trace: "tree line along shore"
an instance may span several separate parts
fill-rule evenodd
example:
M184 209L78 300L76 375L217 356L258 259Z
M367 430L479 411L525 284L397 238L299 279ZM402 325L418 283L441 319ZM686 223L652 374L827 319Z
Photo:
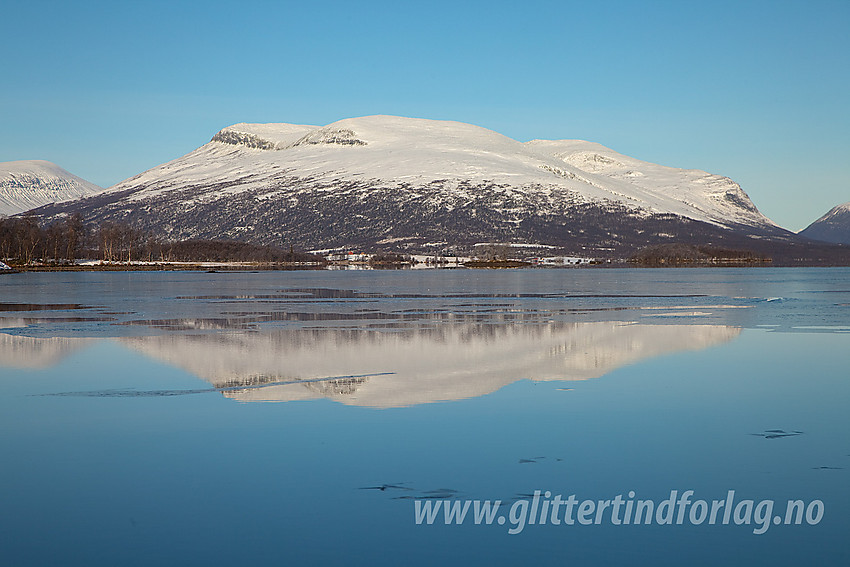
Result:
M323 265L327 262L322 256L285 248L234 241L204 240L191 240L170 241L139 231L126 224L106 221L96 226L86 225L78 214L73 214L45 226L33 215L0 219L0 256L12 268L41 269L56 269L83 268L76 263L81 259L98 260L104 264L125 263L139 263L158 264L204 262L222 262L288 265Z
M126 223L107 221L96 224L86 224L79 214L72 214L44 226L34 214L0 219L0 259L13 269L32 271L67 270L114 270L205 269L212 263L227 264L234 268L253 268L320 267L336 263L349 264L348 260L335 263L333 254L327 256L288 248L229 240L166 240L138 230ZM772 259L768 254L723 247L670 243L643 247L613 264L623 266L662 267L687 266L748 266L771 265ZM504 245L489 245L478 250L460 264L457 257L454 264L468 267L495 268L556 265L544 258L514 258L515 251ZM380 252L373 254L361 254L361 264L377 267L395 267L422 263L437 266L449 263L438 257L417 260L414 256L392 252ZM603 262L591 259L581 265L595 265Z

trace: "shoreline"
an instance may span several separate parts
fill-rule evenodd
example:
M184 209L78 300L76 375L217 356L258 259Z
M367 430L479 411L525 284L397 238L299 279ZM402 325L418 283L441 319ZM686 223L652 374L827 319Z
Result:
M698 263L641 264L624 261L593 264L564 266L552 265L539 265L523 262L510 263L472 262L466 264L435 265L431 264L413 265L408 264L371 266L363 264L248 263L244 262L178 262L156 263L52 265L14 265L0 271L0 275L33 272L154 272L185 271L215 273L271 271L350 271L447 270L506 270L529 269L557 270L592 269L650 269L657 270L729 268L746 269L773 268L846 268L850 265L803 263L797 264L775 263Z
M207 271L216 272L220 270L233 271L242 271L261 270L265 271L284 270L307 270L324 269L326 265L317 263L296 263L204 262L159 262L155 263L110 263L59 265L12 265L10 270L2 270L0 273L47 272L113 272L124 271Z

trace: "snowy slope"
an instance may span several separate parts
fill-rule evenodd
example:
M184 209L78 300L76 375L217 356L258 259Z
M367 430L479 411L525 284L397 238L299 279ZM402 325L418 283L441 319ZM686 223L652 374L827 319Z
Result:
M668 212L699 220L724 222L733 221L745 224L774 224L759 212L741 187L729 178L697 170L678 169L646 162L620 154L597 143L575 140L546 141L534 139L529 145L557 158L569 166L581 171L580 179L594 186L614 194L614 199L655 212Z
M56 203L76 199L102 191L102 188L72 174L51 162L39 160L0 162L0 216L17 214L50 203Z
M835 207L798 234L816 240L835 243L850 244L850 201Z
M346 181L369 182L389 190L394 186L425 186L439 181L446 194L464 195L459 183L508 185L515 191L545 195L556 193L575 202L615 202L651 213L669 213L717 224L734 223L774 226L769 219L761 215L740 187L728 178L699 171L665 167L626 157L598 144L576 140L519 142L483 128L461 123L385 116L371 116L342 120L323 127L282 124L239 124L223 129L210 142L188 155L115 185L110 191L145 188L132 196L136 201L182 187L198 184L222 186L219 191L234 193L269 187L280 173L324 183Z

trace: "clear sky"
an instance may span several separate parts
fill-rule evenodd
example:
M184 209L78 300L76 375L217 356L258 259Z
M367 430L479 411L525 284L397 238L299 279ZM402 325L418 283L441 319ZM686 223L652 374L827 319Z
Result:
M492 129L518 140L578 138L598 142L624 154L669 166L701 169L731 177L742 185L762 212L787 229L800 230L831 207L850 199L850 1L705 1L411 2L244 2L207 0L203 2L52 2L6 0L0 12L0 161L43 158L104 187L186 153L208 141L221 128L237 122L284 122L323 125L346 117L385 114L463 121Z

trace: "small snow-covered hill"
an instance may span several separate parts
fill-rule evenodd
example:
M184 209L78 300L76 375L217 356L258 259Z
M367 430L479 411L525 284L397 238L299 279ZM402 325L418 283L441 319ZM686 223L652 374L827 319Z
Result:
M850 245L850 202L836 206L799 233L801 235L814 240Z
M39 160L0 162L0 216L12 215L51 203L57 203L80 198L102 191L102 188L72 174L51 162Z

